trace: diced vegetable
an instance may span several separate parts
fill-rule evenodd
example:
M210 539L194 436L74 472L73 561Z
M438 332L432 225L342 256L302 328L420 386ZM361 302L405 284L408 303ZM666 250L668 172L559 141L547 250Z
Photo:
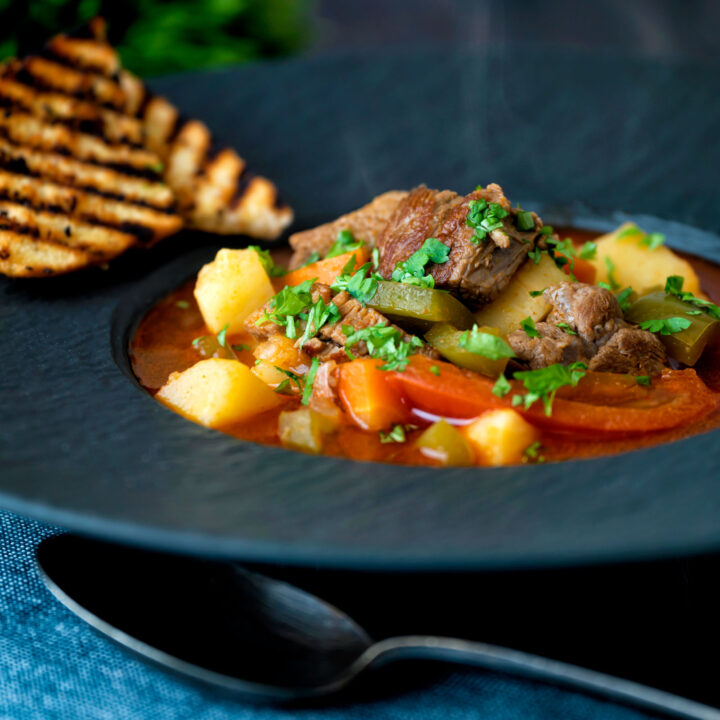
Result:
M278 429L278 434L283 445L290 448L316 454L322 451L326 436L330 434L337 429L337 424L330 421L328 417L318 413L309 408L304 407L297 410L281 412L279 416Z
M696 294L700 293L699 279L691 265L664 245L653 247L645 241L646 234L631 223L625 223L616 230L597 239L597 256L591 261L597 271L596 282L608 282L615 289L631 286L640 296L649 292L656 287L664 287L666 278L672 275L679 275L685 277L685 290Z
M174 410L188 418L209 427L217 428L252 417L278 405L280 397L254 375L247 366L235 360L212 358L200 361L185 371L171 374L166 384L158 391L156 398Z
M364 429L373 431L388 430L395 424L404 422L407 414L398 394L387 381L388 371L379 370L384 362L373 359L358 359L351 362L340 365L338 393L344 409L357 425Z
M276 367L268 362L259 359L251 369L252 373L266 384L274 388L278 386L286 380L288 376Z
M436 323L425 335L426 340L434 347L447 359L459 366L470 369L494 378L503 373L508 362L508 358L492 359L476 353L460 345L464 332L446 323ZM483 327L478 330L483 333L499 336L499 331L495 328Z
M321 260L290 272L281 279L284 285L296 286L309 279L314 279L323 284L331 285L341 273L343 269L354 256L356 268L369 261L369 251L364 245L356 250Z
M515 409L532 424L557 431L594 434L628 435L670 429L704 416L718 405L720 397L710 391L692 369L679 371L667 370L647 387L622 381L613 373L587 373L576 387L565 387L559 390L550 416L545 415L543 403L534 403L528 410L521 406ZM513 396L525 394L521 382L510 381L511 389L500 398L492 393L495 381L444 362L435 362L416 354L402 373L390 372L387 380L403 398L408 406L442 417L457 418L474 418L489 410L511 406ZM432 371L432 366L440 369L439 376ZM589 393L584 390L587 383L591 383Z
M254 358L263 360L267 364L280 367L303 375L310 366L310 359L308 355L296 346L296 341L282 334L277 333L257 345L253 351Z
M422 453L448 466L465 466L473 464L473 455L471 447L463 435L455 428L443 419L434 423L422 433L416 442Z
M479 460L484 464L495 466L501 466L521 462L525 449L539 440L539 431L531 425L517 412L511 409L498 409L486 413L476 420L463 428L463 432L473 447Z
M501 335L506 336L518 328L521 321L529 316L535 322L543 320L550 311L551 305L541 294L546 287L568 280L567 276L546 253L540 253L537 265L532 259L527 260L515 275L508 286L494 301L477 312L475 318L478 325L498 328ZM540 294L532 297L531 292Z
M682 363L692 366L696 363L708 343L716 338L720 329L720 322L701 310L697 315L698 308L664 292L655 292L644 296L634 302L625 314L627 320L639 324L649 320L679 317L691 322L688 328L669 334L659 334L658 336L665 346L669 355Z
M256 252L249 249L221 249L211 263L205 265L198 274L194 294L205 323L212 333L217 333L227 325L228 334L242 332L244 322L248 315L260 307L275 294L269 278Z
M448 323L460 329L470 328L474 321L473 314L459 301L447 292L425 287L397 282L379 281L377 290L368 305L391 319L401 323L406 326L411 325L420 328L429 328L433 323L442 322Z

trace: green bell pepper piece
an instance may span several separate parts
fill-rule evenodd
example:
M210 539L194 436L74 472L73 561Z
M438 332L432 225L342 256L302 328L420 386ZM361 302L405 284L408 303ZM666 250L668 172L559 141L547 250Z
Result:
M636 324L649 320L676 317L684 317L692 323L689 327L678 332L667 335L657 335L663 343L669 355L685 365L691 366L695 364L708 344L716 338L720 327L720 322L704 312L697 314L698 308L662 291L645 295L632 304L625 314L625 319Z

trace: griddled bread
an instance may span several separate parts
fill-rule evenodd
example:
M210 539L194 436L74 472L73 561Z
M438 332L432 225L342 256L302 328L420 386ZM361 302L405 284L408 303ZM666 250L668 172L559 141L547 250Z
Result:
M268 239L277 237L292 220L292 211L279 203L276 187L264 178L253 176L233 149L212 153L212 135L202 122L182 118L176 108L165 99L151 95L142 81L122 68L116 51L105 41L105 22L97 17L76 34L54 36L39 53L8 61L0 66L0 273L16 276L43 276L69 272L90 264L106 262L135 244L150 244L177 232L184 225L206 231L227 234L247 234Z

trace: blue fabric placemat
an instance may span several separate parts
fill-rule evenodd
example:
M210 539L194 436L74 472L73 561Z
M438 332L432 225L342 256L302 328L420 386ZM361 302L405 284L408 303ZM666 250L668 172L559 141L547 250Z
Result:
M0 512L0 720L225 720L230 718L246 720L363 720L367 719L418 720L474 718L486 720L595 720L641 720L649 715L578 694L535 683L482 672L460 670L431 685L390 698L322 708L286 709L248 705L180 681L140 662L102 638L55 600L45 588L36 573L33 560L36 546L44 537L61 532L56 528Z

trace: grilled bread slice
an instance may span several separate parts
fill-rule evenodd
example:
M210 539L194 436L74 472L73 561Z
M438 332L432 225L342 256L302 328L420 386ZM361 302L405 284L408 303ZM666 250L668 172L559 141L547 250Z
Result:
M184 119L169 101L150 94L143 82L122 68L116 51L106 42L104 21L97 17L77 33L53 37L40 53L8 61L0 67L0 273L22 277L59 274L107 261L136 244L150 244L177 232L183 226L224 234L246 234L268 239L277 237L292 220L292 210L279 202L276 188L269 180L249 174L243 160L230 148L213 154L209 128L199 121Z

